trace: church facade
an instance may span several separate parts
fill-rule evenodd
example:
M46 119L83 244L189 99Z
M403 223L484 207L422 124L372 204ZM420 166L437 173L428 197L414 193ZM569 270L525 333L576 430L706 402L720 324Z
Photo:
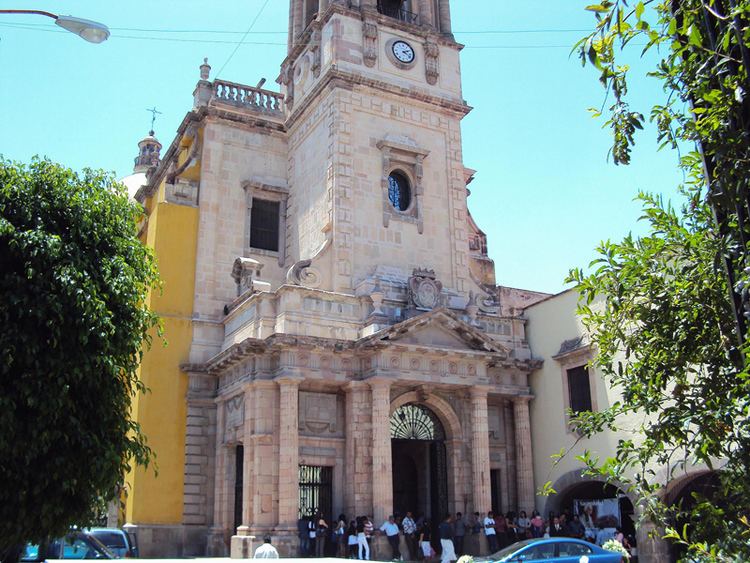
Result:
M211 78L208 62L202 65L192 107L160 161L155 139L143 139L138 165L148 169L147 179L134 196L147 209L141 235L156 251L165 288L150 304L162 316L168 345L146 351L140 374L152 392L138 399L135 412L155 451L158 474L139 468L127 477L125 520L137 530L143 554L223 554L244 536L271 534L286 551L294 550L297 518L316 508L328 514L369 515L378 523L395 511L411 510L441 519L447 512L534 509L535 501L529 407L529 375L536 366L526 342L522 307L545 295L497 287L485 237L468 212L468 185L474 172L463 165L460 121L471 109L462 98L458 45L451 34L449 0L402 2L291 1L288 55L281 65L281 93Z

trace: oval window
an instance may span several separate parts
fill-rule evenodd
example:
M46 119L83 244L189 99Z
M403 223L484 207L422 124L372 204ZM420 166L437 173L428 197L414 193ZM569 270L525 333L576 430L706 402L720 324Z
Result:
M411 195L410 194L410 188L408 179L401 172L393 171L388 178L388 192L389 200L396 209L400 211L406 211L410 204Z

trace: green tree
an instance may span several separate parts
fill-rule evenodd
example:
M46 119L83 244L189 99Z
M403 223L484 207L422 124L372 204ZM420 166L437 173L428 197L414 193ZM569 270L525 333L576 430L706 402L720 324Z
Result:
M668 528L667 536L686 547L692 557L710 560L750 560L747 512L750 502L750 485L746 482L750 467L750 381L747 346L748 252L750 205L750 100L748 47L750 4L749 0L611 0L587 6L596 15L596 29L575 46L583 64L595 65L612 105L601 110L614 137L611 152L615 164L629 164L637 130L643 128L645 117L627 102L629 65L621 63L624 51L635 46L662 54L651 75L661 80L667 100L649 108L661 145L678 149L695 147L679 159L688 180L683 188L685 204L678 212L651 195L641 194L650 231L642 237L601 244L590 274L573 270L569 280L578 284L582 299L579 309L598 352L596 363L610 383L621 390L623 399L603 412L582 414L577 421L584 435L617 428L624 415L643 415L638 438L620 440L615 459L601 460L582 455L590 469L627 484L641 497L648 516ZM669 467L677 471L695 462L720 470L721 488L711 498L697 498L689 507L666 507L657 495L653 467ZM677 521L688 526L669 530Z
M148 464L151 453L130 411L134 396L145 389L137 376L142 349L157 321L146 305L147 294L158 281L153 254L138 240L135 223L141 212L110 174L86 169L81 175L49 161L35 159L28 167L0 159L0 460L0 553L11 554L13 545L65 533L72 524L89 524L100 510L102 502L112 498L131 463Z

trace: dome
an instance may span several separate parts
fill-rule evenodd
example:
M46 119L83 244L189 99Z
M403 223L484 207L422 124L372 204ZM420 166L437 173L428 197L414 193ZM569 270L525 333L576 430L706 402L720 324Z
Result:
M129 199L133 200L135 197L135 195L139 188L147 183L147 178L145 172L138 172L124 177L120 180L126 187Z

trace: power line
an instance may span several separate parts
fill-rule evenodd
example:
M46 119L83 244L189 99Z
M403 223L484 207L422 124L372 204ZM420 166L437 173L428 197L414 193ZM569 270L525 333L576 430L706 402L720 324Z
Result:
M201 39L166 37L141 36L112 34L111 38L132 40L172 42L181 43L218 44L228 44L237 46L230 58L235 54L239 46L246 45L271 46L285 46L288 44L279 42L247 41L242 40L238 42L226 40L214 39ZM541 49L572 48L571 44L541 45L466 45L465 49ZM68 33L62 30L52 29L44 29L36 27L29 27L22 24L0 23L0 27L8 27L18 29L56 33ZM222 67L222 71L229 60Z
M148 33L185 33L208 34L243 35L252 34L281 35L286 35L287 31L249 31L206 29L178 29L156 28L114 27L109 27L110 30L115 31L141 32ZM530 29L504 29L472 30L454 30L453 34L527 34L550 33L582 33L591 32L591 29L572 29L550 28L534 28ZM12 23L3 25L55 28L53 24L30 22L24 23Z
M253 27L257 21L268 4L269 0L265 0L263 4L253 20L245 33L237 44L232 52L219 70L216 74L217 79L221 74L221 73L234 56Z

